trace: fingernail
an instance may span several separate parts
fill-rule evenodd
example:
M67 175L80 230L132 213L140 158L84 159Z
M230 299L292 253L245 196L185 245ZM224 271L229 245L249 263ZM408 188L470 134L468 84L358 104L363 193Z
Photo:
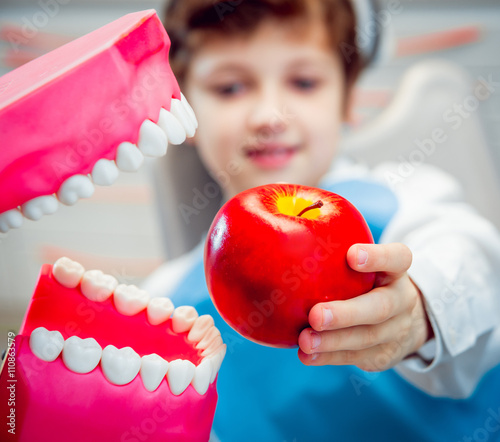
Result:
M357 264L360 266L362 266L366 264L368 258L368 254L366 250L360 248L359 250L358 248L357 259Z
M321 337L318 333L312 332L310 332L311 340L312 344L311 349L315 349L318 348L321 343Z
M322 327L328 326L332 321L333 320L333 316L331 310L326 308L322 308L322 316L323 320L322 323Z

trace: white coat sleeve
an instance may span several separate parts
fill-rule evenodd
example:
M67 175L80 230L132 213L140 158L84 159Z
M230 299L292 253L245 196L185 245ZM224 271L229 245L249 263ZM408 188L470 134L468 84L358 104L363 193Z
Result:
M410 248L413 254L413 261L408 274L423 294L427 313L434 331L434 338L424 345L418 353L407 358L396 367L396 371L409 382L431 395L455 398L469 397L485 373L500 362L500 235L496 228L462 200L460 187L454 179L440 171L429 166L422 165L415 169L411 175L403 178L398 173L396 164L383 164L374 170L376 177L390 184L398 199L399 209L383 233L380 243L402 242Z

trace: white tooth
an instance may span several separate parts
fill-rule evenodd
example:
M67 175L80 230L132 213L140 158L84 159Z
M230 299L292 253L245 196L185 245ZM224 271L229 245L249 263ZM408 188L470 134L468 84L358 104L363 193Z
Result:
M200 395L204 395L208 389L212 376L213 367L213 363L208 359L203 359L201 363L195 368L195 372L191 383L195 389Z
M214 321L211 315L202 315L196 319L187 337L188 341L193 342L199 342L206 334L210 327L214 326Z
M221 335L220 337L220 334L214 338L208 346L204 349L203 350L201 356L204 357L208 357L215 353L222 344L223 346L223 341Z
M113 276L105 274L100 270L89 270L84 273L81 282L81 292L89 299L96 302L102 302L109 298L119 283Z
M102 355L102 349L94 338L90 338L82 339L76 336L72 336L64 342L62 354L63 361L68 369L74 372L83 374L88 373L95 369L99 363Z
M221 349L208 359L212 362L212 372L211 376L210 383L213 383L221 366L227 350L227 346L225 344L219 348Z
M182 125L185 130L187 137L191 137L195 135L196 129L195 125L192 120L188 112L183 105L180 100L173 98L171 101L171 106L170 110L171 114L177 118Z
M99 159L95 164L92 170L91 177L94 184L102 186L110 186L115 182L119 175L119 170L116 165L115 161L104 159Z
M30 349L38 358L48 362L54 361L59 355L63 349L64 341L62 334L58 331L49 331L43 327L39 327L32 331L29 342Z
M185 96L181 93L181 102L186 110L192 121L196 129L198 128L198 122L195 114L191 106Z
M138 147L144 156L153 157L160 157L166 154L168 142L165 132L156 124L149 120L145 120L142 124L139 133Z
M134 285L119 284L114 291L114 301L116 309L123 315L131 316L138 313L146 308L150 299L148 292L140 289Z
M149 354L151 355L146 355L141 358L141 364L140 373L143 383L145 387L148 391L152 391L156 390L164 378L169 368L169 363L158 355L156 354Z
M144 161L144 156L140 150L133 144L128 142L122 142L118 147L116 157L116 164L119 170L126 172L136 172L140 168Z
M81 280L84 274L85 270L81 264L66 257L62 257L57 260L54 264L52 269L52 273L54 277L59 283L65 287L69 288L73 288L77 287Z
M147 314L149 322L153 325L157 325L161 323L166 321L170 317L174 310L174 306L171 300L168 298L155 297L157 298L151 298L148 304L147 309Z
M195 308L191 306L180 306L175 309L173 313L172 320L172 328L175 333L181 333L189 331L192 327L195 321L198 317L198 314Z
M36 221L40 219L43 215L47 215L55 213L58 207L58 200L53 196L42 196L33 199L25 203L21 207L21 211L24 216L28 219Z
M94 186L92 182L88 176L82 175L75 175L65 180L57 192L57 197L59 201L66 205L74 205L79 199L84 198L89 198L93 195L94 191Z
M186 137L186 132L184 128L177 118L168 111L162 107L157 125L165 132L169 143L176 145L180 145L185 141Z
M101 364L103 372L108 381L116 385L124 385L132 381L138 375L141 365L141 357L130 347L126 347L119 349L112 345L108 345L103 349L101 360Z
M13 209L0 214L0 233L7 233L10 229L15 228L20 228L23 222L23 217L19 209Z
M220 337L220 332L215 326L211 326L205 333L203 337L198 343L196 346L197 349L207 349L210 345L216 338Z
M187 360L177 359L170 362L167 374L168 381L171 392L175 395L179 395L184 392L191 382L193 378L195 371L195 365L191 362Z

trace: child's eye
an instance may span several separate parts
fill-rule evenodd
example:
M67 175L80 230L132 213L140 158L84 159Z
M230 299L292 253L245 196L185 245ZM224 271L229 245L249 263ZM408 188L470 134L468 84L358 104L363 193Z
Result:
M231 83L219 85L215 86L213 89L216 94L221 96L224 97L231 97L242 93L245 89L245 85L242 83L234 82L236 83Z
M293 86L297 89L303 91L308 91L313 90L318 86L319 82L319 81L315 79L305 78L296 78L292 80L292 82Z

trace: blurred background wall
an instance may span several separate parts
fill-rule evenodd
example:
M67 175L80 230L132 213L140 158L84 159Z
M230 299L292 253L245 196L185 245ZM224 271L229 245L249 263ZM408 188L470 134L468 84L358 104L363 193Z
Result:
M152 186L150 163L134 174L121 173L119 180L111 187L97 187L93 198L81 201L74 207L60 207L57 213L36 222L25 220L23 228L0 235L0 333L8 329L17 330L32 292L41 264L54 262L60 256L68 256L81 262L87 269L98 268L115 276L123 283L138 283L166 258L162 242ZM401 80L410 67L426 59L445 59L463 67L472 80L471 89L482 78L500 82L500 3L496 0L463 1L459 0L390 0L393 7L389 25L393 38L393 57L363 75L357 91L352 130L357 130L384 112L395 97ZM129 12L152 8L162 12L162 1L116 0L111 1L83 0L0 0L0 75L72 39L89 32ZM500 176L500 83L497 91L480 104L473 117L480 119L484 134L484 143L494 171ZM460 157L451 156L450 161L461 161Z

